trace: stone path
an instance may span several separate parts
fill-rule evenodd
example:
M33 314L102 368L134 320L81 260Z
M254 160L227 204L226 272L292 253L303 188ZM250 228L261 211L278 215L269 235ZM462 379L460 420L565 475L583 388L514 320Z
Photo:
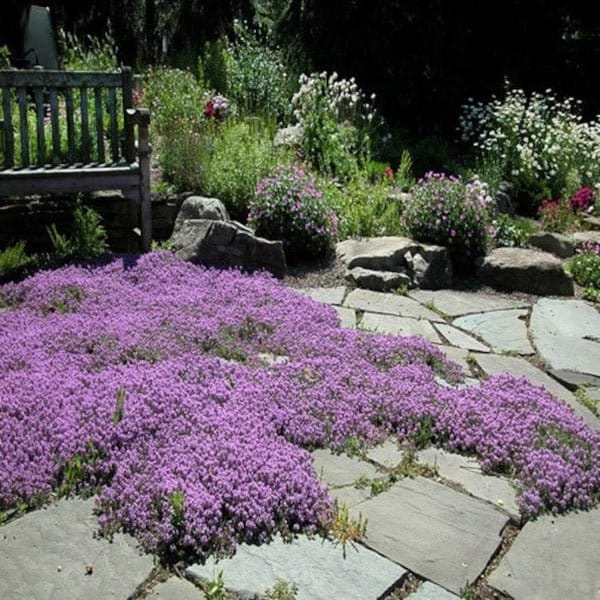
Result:
M92 500L64 500L0 526L0 599L150 598L166 600L204 598L201 586L221 575L225 586L239 598L252 598L279 584L297 588L297 599L450 600L471 589L518 599L600 600L600 509L554 517L542 517L523 526L514 489L506 478L484 475L473 459L431 448L419 452L411 465L414 477L391 481L389 472L407 462L401 449L391 439L360 457L335 456L324 450L313 453L314 469L336 499L347 504L353 516L368 520L366 535L361 544L348 545L345 552L331 540L301 537L288 545L279 540L265 546L241 546L233 559L189 566L179 577L169 573L157 578L152 557L138 553L134 539L118 534L112 543L93 537L97 526ZM416 290L403 295L340 287L302 290L316 301L332 305L339 314L342 326L401 335L421 335L432 342L459 364L468 378L478 378L501 372L527 377L565 402L592 427L600 428L600 419L577 400L574 390L582 385L590 407L600 400L600 315L594 307L582 301L540 298L531 304L507 296L450 290ZM412 591L398 592L408 580Z

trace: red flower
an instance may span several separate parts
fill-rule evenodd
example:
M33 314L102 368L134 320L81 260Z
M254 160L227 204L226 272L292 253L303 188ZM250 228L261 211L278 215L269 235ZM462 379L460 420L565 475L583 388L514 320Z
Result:
M210 118L214 117L215 115L215 109L214 104L212 100L209 100L206 105L204 109L204 113L205 117Z
M385 178L389 179L393 179L394 175L394 173L393 169L389 166L388 165L385 169L384 174Z

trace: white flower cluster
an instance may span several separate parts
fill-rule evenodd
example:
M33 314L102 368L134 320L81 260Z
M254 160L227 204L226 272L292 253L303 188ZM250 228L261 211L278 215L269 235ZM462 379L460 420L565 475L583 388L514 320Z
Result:
M485 160L491 160L501 165L508 171L505 175L514 180L529 181L542 181L550 187L561 191L569 178L577 180L577 184L600 188L600 121L583 122L578 112L580 102L570 98L560 100L550 91L528 95L521 89L508 90L504 99L493 99L490 103L474 102L471 98L463 108L459 123L462 141L471 143Z

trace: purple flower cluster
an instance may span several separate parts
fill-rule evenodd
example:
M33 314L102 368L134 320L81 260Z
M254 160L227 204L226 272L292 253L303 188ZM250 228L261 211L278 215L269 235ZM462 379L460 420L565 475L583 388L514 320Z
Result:
M580 211L584 212L587 211L594 205L595 197L593 190L587 187L584 187L579 190L570 198L569 203L569 208L575 212Z
M287 289L269 276L199 268L162 252L135 258L121 258L99 267L67 267L0 288L0 421L0 511L22 501L35 505L55 490L97 490L101 525L107 532L120 528L134 533L146 548L171 556L230 552L241 541L263 542L275 534L317 530L330 514L331 502L316 476L307 450L317 447L341 448L351 437L368 446L394 434L404 440L421 436L428 423L432 442L478 456L485 468L511 473L521 491L521 506L527 514L592 505L600 488L600 434L590 431L568 408L532 384L506 376L493 378L479 386L460 391L442 386L435 377L458 381L458 369L435 347L421 339L378 336L339 328L335 312Z

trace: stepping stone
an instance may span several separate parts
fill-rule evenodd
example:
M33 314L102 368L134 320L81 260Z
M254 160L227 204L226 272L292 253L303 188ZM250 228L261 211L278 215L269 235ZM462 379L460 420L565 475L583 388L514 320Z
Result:
M453 325L469 331L479 336L493 347L495 352L509 351L524 355L534 354L535 352L528 339L525 319L527 315L527 310L512 309L514 310L497 311L467 315L453 321Z
M393 271L404 264L404 255L408 252L416 251L420 244L408 238L396 236L383 236L372 238L353 239L342 241L336 245L336 254L349 270L358 267L381 271Z
M331 499L338 502L338 505L346 505L349 509L359 505L370 498L371 498L371 489L370 485L359 489L353 485L340 488L329 489L329 495Z
M521 516L516 501L517 496L516 491L505 478L483 474L477 460L471 457L467 457L435 448L427 448L417 453L416 457L419 462L432 465L436 465L440 476L455 483L460 484L469 494L486 501L504 510L516 524L521 522Z
M445 338L447 342L453 346L470 350L482 352L490 352L489 348L474 338L454 327L448 324L436 323L435 327L441 335Z
M502 247L493 250L481 260L478 275L483 282L495 288L510 291L517 291L541 295L556 295L571 296L575 293L572 279L563 269L562 261L550 253L530 249Z
M569 370L557 370L551 369L547 371L551 376L561 383L570 390L573 391L582 386L600 386L600 377Z
M365 311L373 312L419 319L427 319L431 321L443 322L443 319L436 313L422 306L416 301L408 297L399 295L383 293L360 289L354 289L344 301L344 306Z
M575 242L573 238L561 234L542 231L534 234L529 238L529 244L534 247L538 248L543 251L548 252L560 258L569 258L573 256L575 252Z
M581 245L587 242L591 242L600 244L600 231L596 230L591 230L576 232L572 234L572 238L577 245ZM600 223L600 220L597 221Z
M600 378L600 314L595 308L582 301L547 299L538 300L532 310L530 328L532 339L541 357L553 370L569 370Z
M346 288L343 286L338 286L334 287L325 287L303 288L296 290L300 293L309 297L318 302L333 305L341 305L346 294Z
M151 600L203 600L205 597L204 593L192 583L184 579L177 577L173 577L165 582L162 582L155 586L147 598Z
M556 516L543 516L527 523L488 580L490 586L515 598L525 598L533 600L597 599L600 595L600 508L589 511Z
M71 499L61 500L45 509L37 510L0 527L0 596L3 600L61 598L82 598L103 600L107 598L128 598L149 575L153 568L153 559L151 555L142 555L138 552L136 539L128 535L116 534L112 542L94 536L98 529L97 517L93 515L94 500ZM86 574L86 564L94 565L92 574Z
M404 453L399 447L397 443L392 439L388 439L382 444L369 449L366 456L371 460L387 468L392 468L401 463L404 455Z
M451 317L456 317L468 314L499 310L505 310L517 308L525 308L529 306L528 302L519 301L507 296L496 294L492 295L479 292L471 292L452 290L441 290L437 291L421 290L417 290L409 292L409 296L422 304L434 303L435 309Z
M402 336L416 336L421 337L433 343L442 343L441 339L429 321L423 319L419 319L400 317L390 315L365 312L360 324L362 328L372 331L380 333Z
M477 363L485 374L490 375L501 373L509 373L518 377L524 377L533 383L544 387L547 391L573 408L574 412L579 416L591 427L600 429L600 420L576 400L573 394L548 375L522 358L491 354L485 355L479 354L474 356Z
M356 312L352 309L340 306L334 306L333 308L335 309L340 319L340 327L348 329L356 329Z
M381 475L370 463L355 458L351 458L343 454L339 455L331 453L329 450L320 449L312 452L313 460L313 465L318 478L325 484L330 487L335 487L352 486L359 478L364 477L372 479Z
M415 286L410 276L403 272L383 271L378 271L362 268L364 267L356 267L346 272L345 278L346 280L356 285L357 287L381 292L393 292L403 286L407 288Z
M271 588L280 580L298 585L297 600L375 600L383 596L385 592L406 576L406 570L389 560L359 545L347 545L345 559L341 546L332 541L319 538L309 539L302 535L290 543L284 543L279 537L266 546L241 545L233 557L217 562L210 557L204 565L196 564L185 570L186 575L194 579L214 580L215 574L222 570L225 587L245 597L253 598Z
M436 347L449 357L448 358L455 362L462 368L463 374L467 375L471 375L471 369L469 363L467 359L470 353L468 350L461 348L450 346L440 345Z
M501 543L501 531L508 521L508 517L490 505L422 477L406 479L395 485L387 492L370 499L351 511L355 516L360 512L368 520L365 544L380 554L402 565L411 571L455 593L459 593L465 584L473 582L481 573Z
M407 597L408 600L457 600L461 597L455 595L440 587L430 582L426 581L420 586L418 590Z

